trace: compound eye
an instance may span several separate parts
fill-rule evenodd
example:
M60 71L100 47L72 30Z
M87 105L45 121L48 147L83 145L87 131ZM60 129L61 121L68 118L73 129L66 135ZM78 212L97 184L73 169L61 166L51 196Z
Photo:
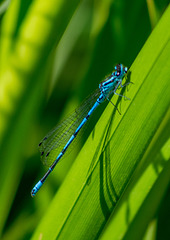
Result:
M124 69L125 73L127 73L128 69L126 66Z

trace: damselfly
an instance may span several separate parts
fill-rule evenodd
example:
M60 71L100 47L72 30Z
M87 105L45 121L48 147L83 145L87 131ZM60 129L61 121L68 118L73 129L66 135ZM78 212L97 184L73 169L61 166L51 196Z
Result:
M58 126L53 129L39 144L39 149L41 153L41 156L43 163L50 166L48 170L42 178L38 182L31 191L31 195L34 196L39 190L51 172L52 172L56 165L66 152L68 149L71 143L75 140L77 135L97 107L106 100L110 102L116 107L110 100L109 98L111 94L115 94L126 98L128 98L115 92L119 87L123 88L125 86L130 83L122 84L122 80L125 75L129 69L121 64L115 65L115 70L99 84L99 88L78 108L67 118Z

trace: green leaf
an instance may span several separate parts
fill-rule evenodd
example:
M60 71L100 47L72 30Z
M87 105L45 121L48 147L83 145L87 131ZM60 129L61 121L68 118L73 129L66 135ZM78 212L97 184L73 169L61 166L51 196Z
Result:
M45 86L45 81L49 70L48 67L51 52L59 41L72 15L76 8L79 1L75 0L70 2L61 0L54 0L49 2L36 0L29 4L26 9L24 2L19 1L15 1L10 5L6 15L3 20L2 24L1 41L1 54L0 58L5 60L0 67L0 117L1 121L0 128L0 138L2 142L0 151L2 160L1 165L0 183L1 181L0 196L1 201L0 208L0 233L2 230L6 219L23 171L23 157L27 138L28 130L36 116L42 97L42 93ZM18 12L22 12L22 4L25 6L24 11L25 15L20 18Z
M170 35L169 31L170 27L170 6L166 11L139 54L130 69L130 81L133 82L126 93L127 96L131 98L131 102L120 98L113 97L117 104L121 101L121 107L122 117L118 114L111 104L108 105L98 122L93 133L89 138L76 160L67 177L47 210L32 239L74 239L97 239L108 221L109 217L113 215L108 226L104 231L100 239L116 239L131 236L133 237L129 239L136 239L133 233L136 226L140 229L140 237L146 228L146 224L140 224L144 218L142 211L143 208L146 212L150 207L152 211L147 217L147 222L153 216L168 185L170 168L169 163L169 158L160 158L156 159L156 155L148 160L145 156L154 142L159 131L165 131L165 127L169 126L170 82L169 84L170 68L170 43L169 39ZM157 144L156 154L160 152L162 145ZM155 201L152 209L152 200L158 196L158 201ZM169 148L166 147L166 151L170 154ZM134 219L138 219L136 223L133 223ZM164 141L167 142L167 134ZM153 168L157 166L157 171ZM137 170L138 175L134 175ZM159 194L159 188L162 188ZM162 159L164 163L161 164Z

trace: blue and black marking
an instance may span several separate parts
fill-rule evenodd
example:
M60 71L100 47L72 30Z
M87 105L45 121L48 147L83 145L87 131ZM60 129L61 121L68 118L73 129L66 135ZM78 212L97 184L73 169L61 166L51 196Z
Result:
M49 168L48 170L38 183L35 185L31 192L31 195L34 196L39 190L49 175L51 173L58 162L62 157L63 156L70 145L84 125L87 122L91 115L98 106L107 99L110 103L109 97L111 93L118 94L116 95L123 96L121 95L116 93L116 91L119 86L123 87L122 84L122 80L128 70L128 68L123 66L122 64L119 64L115 66L115 71L112 72L112 74L105 78L105 80L99 84L99 94L97 99L90 109L88 111L86 116L78 120L81 120L78 126L79 127L73 128L74 130L67 141L61 152L60 152L55 160ZM53 146L48 148L48 144L52 142L48 141L48 137L51 136L49 133L39 144L39 145L41 152L41 156L44 157L48 158L50 154L50 150L52 150ZM55 134L55 128L52 132L52 136L52 137L57 139L56 135ZM87 105L87 100L85 103L87 108L92 98L90 96L89 101ZM80 117L83 117L77 113L81 112L78 110L80 109L76 110L76 114ZM59 136L63 136L63 138L67 135L65 134ZM71 120L70 124L74 125ZM70 125L69 130L67 130L68 132L71 128L71 125ZM62 140L60 137L60 141ZM45 155L43 154L46 153Z

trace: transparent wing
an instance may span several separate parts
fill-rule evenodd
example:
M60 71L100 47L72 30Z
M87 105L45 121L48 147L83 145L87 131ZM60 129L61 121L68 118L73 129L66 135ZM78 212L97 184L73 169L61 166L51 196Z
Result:
M84 100L84 102L69 115L58 125L53 128L43 139L39 144L39 150L41 154L41 159L43 163L44 164L48 166L49 166L54 162L58 155L62 150L70 138L72 134L74 134L75 131L83 119L87 114L97 99L100 93L100 89L97 89L94 93Z

